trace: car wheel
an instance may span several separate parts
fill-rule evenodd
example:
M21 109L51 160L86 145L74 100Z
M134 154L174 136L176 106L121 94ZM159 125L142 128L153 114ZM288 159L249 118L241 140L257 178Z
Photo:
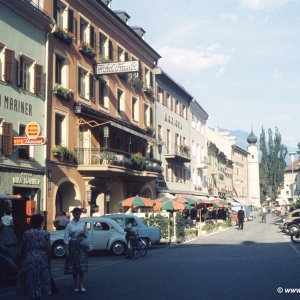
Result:
M298 226L294 225L291 225L288 229L290 234L297 232L299 230Z
M110 249L111 253L118 256L118 255L122 255L125 251L125 245L122 241L118 241L113 243Z
M63 241L57 241L59 242L55 242L52 247L52 253L54 257L58 258L62 258L64 257L66 253L66 248L64 247L66 247Z

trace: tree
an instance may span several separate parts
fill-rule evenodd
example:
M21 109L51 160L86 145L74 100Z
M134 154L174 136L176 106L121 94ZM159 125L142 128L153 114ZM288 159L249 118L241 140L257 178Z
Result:
M270 198L271 202L276 200L280 190L283 188L284 180L284 170L286 166L285 160L287 153L287 149L281 142L281 135L279 132L277 127L275 127L275 135L273 139L273 134L271 129L268 130L268 142L266 139L266 135L263 127L260 137L260 141L261 159L259 167L259 173L261 191L264 197Z

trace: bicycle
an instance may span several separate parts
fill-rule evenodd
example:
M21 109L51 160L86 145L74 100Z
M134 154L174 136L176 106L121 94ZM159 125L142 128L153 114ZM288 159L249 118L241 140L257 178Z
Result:
M135 232L130 235L128 239L128 254L131 259L136 259L134 258L142 257L146 256L148 249L147 243L145 243L145 241L139 237L138 233Z

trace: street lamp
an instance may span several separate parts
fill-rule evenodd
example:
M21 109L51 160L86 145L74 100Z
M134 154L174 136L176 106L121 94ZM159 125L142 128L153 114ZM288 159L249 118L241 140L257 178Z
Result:
M111 195L109 191L108 190L105 194L106 209L106 212L108 215L109 211L109 204Z
M294 168L293 164L295 159L296 152L290 152L289 154L291 161L292 178L292 190L291 194L292 198L292 202L294 199L294 177L293 172L294 174Z

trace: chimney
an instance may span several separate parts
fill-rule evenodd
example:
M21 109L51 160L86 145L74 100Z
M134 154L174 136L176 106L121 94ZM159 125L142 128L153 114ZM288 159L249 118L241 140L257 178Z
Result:
M117 10L113 12L124 22L125 22L128 26L130 17L125 11L121 11Z
M111 4L112 0L101 0L104 4L110 8L111 8Z
M132 26L132 29L143 39L144 39L145 33L146 33L144 29L141 27L136 26Z

